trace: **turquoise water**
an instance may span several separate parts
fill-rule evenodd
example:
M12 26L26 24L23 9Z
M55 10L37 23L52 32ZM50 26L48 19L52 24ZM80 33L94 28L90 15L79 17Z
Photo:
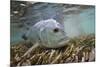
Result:
M35 23L41 20L41 18L44 19L52 18L52 17L64 25L64 28L68 36L71 37L82 35L93 34L95 34L95 6L91 6L87 8L83 9L76 6L74 7L65 8L62 6L58 6L54 4L53 5L51 4L50 6L50 4L46 6L46 4L42 4L42 6L41 5L37 6L37 4L35 7L28 11L27 16L29 19L23 22L33 22ZM18 41L23 41L23 39L21 38L23 34L24 32L25 34L26 28L24 27L18 27L23 23L13 23L12 21L11 26L11 43L20 42ZM45 7L42 7L43 5Z
M80 14L80 15L82 19L81 20L81 24L85 32L85 33L90 34L91 33L95 33L95 9L93 8L85 10L84 11L84 12Z
M24 40L21 38L23 34L23 32L26 30L24 28L20 28L19 29L18 24L14 23L16 24L11 24L11 31L10 36L11 38L10 39L11 43L16 43L22 41Z
M76 36L83 35L95 34L95 8L87 8L89 9L85 9L78 13L74 14L65 15L64 24L65 30L68 35L68 36L72 37Z

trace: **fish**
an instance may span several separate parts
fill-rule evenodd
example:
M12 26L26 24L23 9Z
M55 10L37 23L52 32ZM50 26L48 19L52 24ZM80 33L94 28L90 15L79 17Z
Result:
M58 22L54 19L50 18L51 19L42 20L38 22L31 27L29 29L22 37L24 40L27 40L32 42L33 43L39 42L40 44L40 46L50 48L56 48L61 47L67 44L64 43L67 43L69 41L69 37L68 37L66 32L64 30L64 26Z

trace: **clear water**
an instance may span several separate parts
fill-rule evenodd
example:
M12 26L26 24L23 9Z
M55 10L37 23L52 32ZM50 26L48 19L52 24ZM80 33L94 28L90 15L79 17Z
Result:
M77 14L75 14L65 15L64 23L65 31L67 32L68 36L72 37L82 35L95 34L95 8L87 8L89 9L81 10L83 11Z
M83 18L81 20L81 24L85 32L85 33L90 34L91 33L95 33L95 9L93 7L92 9L88 9L84 11L84 12L80 14L80 18Z
M29 20L25 19L27 20L23 22L27 22L25 23L30 22L28 23L32 22L34 24L39 21L45 19L52 18L56 19L56 20L64 25L65 29L66 32L69 37L80 36L78 35L89 34L95 34L95 7L93 6L89 8L83 9L81 9L77 7L71 8L69 9L70 13L66 12L69 10L67 8L65 9L61 6L56 6L55 4L46 6L46 4L43 4L38 6L37 4L34 8L31 9L30 7L28 13L27 12L26 16L28 19ZM26 30L26 28L24 27L20 28L19 25L22 23L11 23L11 43L22 41L24 40L21 38L21 37ZM63 12L64 10L68 10L64 13ZM43 6L45 7L40 7Z

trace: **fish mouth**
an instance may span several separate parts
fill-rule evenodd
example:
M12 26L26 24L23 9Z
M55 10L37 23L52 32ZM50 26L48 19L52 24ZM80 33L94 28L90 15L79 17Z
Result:
M68 41L69 43L69 38L68 37L64 37L59 40L57 41L56 42L54 45L44 45L45 47L50 48L59 48L64 46L67 45Z
M69 41L70 40L67 36L63 38L58 41L58 44L62 46L66 45Z

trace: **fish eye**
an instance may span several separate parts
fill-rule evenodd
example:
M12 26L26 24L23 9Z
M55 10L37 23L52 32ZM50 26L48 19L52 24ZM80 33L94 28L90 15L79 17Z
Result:
M59 30L58 28L54 28L56 29L52 29L54 30L52 31L56 33L60 31Z

